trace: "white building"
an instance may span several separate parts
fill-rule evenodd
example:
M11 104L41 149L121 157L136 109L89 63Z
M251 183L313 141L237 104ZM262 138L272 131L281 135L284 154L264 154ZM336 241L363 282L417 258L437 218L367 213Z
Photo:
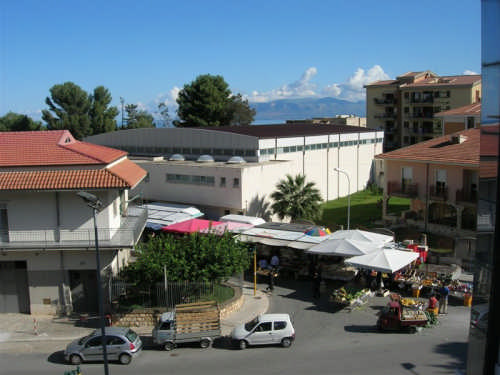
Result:
M18 312L38 314L68 313L72 311L97 312L96 263L94 234L93 211L76 193L81 190L91 192L103 202L103 209L97 215L98 236L101 258L102 273L112 273L127 262L130 251L135 245L143 231L147 216L147 209L128 206L128 190L136 186L145 176L146 172L128 159L126 152L76 141L68 131L55 131L25 132L4 132L0 134L0 312Z
M347 195L348 187L346 176L333 171L335 167L345 170L350 175L351 193L364 189L369 181L375 177L373 162L374 155L382 152L383 132L359 127L316 124L282 124L272 125L208 128L166 128L125 130L88 137L88 142L125 150L138 158L133 160L148 172L148 176L138 188L144 199L190 204L199 207L206 217L215 219L226 214L245 214L269 218L269 195L275 190L276 184L287 175L305 174L307 181L314 181L324 200L330 200Z

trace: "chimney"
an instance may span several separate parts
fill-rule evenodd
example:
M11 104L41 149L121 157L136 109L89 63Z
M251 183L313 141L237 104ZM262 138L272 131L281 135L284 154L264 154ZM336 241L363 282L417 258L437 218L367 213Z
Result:
M463 135L459 134L455 134L451 136L450 140L451 144L460 144L466 141L467 139L467 137Z

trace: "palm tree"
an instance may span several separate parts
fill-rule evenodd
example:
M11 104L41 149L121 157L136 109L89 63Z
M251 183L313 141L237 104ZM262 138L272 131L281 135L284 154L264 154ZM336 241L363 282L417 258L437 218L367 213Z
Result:
M271 207L273 211L281 220L286 217L290 217L292 221L299 219L308 219L312 220L320 218L321 212L320 207L322 200L319 190L315 186L315 182L310 182L306 183L305 175L297 175L293 177L287 174L285 179L279 181L276 186L276 190L270 195L274 202Z

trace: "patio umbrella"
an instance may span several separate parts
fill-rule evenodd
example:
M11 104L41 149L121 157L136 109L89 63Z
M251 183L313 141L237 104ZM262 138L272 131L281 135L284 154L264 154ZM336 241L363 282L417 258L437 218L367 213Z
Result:
M313 227L304 232L306 235L313 236L325 236L329 234L327 230L323 228L319 227Z
M367 254L379 250L383 247L383 244L372 243L365 241L361 241L346 239L329 239L308 249L307 252L312 254L323 255L340 256L349 257Z
M378 271L378 272L393 273L410 264L419 257L419 254L414 252L389 249L385 249L380 251L376 251L368 254L353 257L345 260L345 263L355 267Z
M343 230L335 231L331 236L332 239L345 239L361 241L377 243L387 243L393 241L393 238L390 236L372 232L360 230L356 229L357 230Z

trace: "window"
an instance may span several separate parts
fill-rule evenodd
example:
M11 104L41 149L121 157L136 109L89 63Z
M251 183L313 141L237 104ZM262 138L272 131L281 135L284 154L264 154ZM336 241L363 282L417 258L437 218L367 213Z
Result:
M254 332L264 332L271 331L272 329L272 322L266 322L259 324L256 328Z
M290 148L288 147L284 147L283 150L284 153L289 153L290 152Z
M160 330L170 330L171 328L171 323L170 321L166 321L162 323L160 327Z
M413 168L411 167L403 167L402 170L402 178L401 185L402 191L406 191L411 183L412 185L413 175Z
M223 151L223 155L228 156L232 156L234 154L233 149L224 149Z
M251 149L253 150L245 150L244 156L256 156L257 152L258 151ZM270 150L270 154L273 154L274 153L274 149L268 149Z
M297 151L297 147L295 146L290 146L290 152L296 152Z
M102 345L101 336L97 337L95 337L91 339L86 343L86 347L95 347L100 346Z
M220 180L220 187L226 187L226 179L225 177L221 177Z
M475 128L474 127L474 122L475 124L474 117L467 117L467 129Z
M436 193L443 193L446 189L447 175L447 171L442 169L437 169L436 172Z
M275 322L274 323L274 330L281 330L286 328L287 324L285 321L277 321Z
M404 113L409 113L409 107L404 107Z
M185 154L191 154L191 149L189 148L182 148L182 153Z
M404 136L403 138L403 142L404 144L408 144L409 142L409 137L408 136Z
M200 155L200 151L202 151L198 148L193 148L192 150L192 154L196 155Z
M404 123L403 124L404 128L409 128L409 121L404 121Z
M115 336L109 336L107 339L107 345L121 345L125 344L125 341L119 337Z
M301 145L296 147L298 153L299 152L303 151L303 146Z
M239 178L234 178L233 181L233 188L238 188L240 186L240 182Z

